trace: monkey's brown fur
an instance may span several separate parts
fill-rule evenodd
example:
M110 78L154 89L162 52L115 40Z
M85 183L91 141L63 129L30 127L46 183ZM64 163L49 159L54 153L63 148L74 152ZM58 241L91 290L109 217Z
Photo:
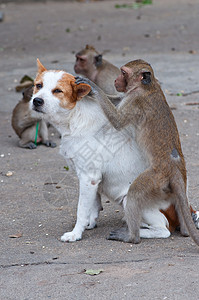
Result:
M39 121L38 135L37 139L37 143L42 143L46 145L47 146L54 147L57 145L56 144L48 140L48 129L45 121L38 117L38 115L33 116L31 111L29 107L29 102L32 96L33 91L33 87L31 86L24 91L22 100L16 105L13 111L12 116L12 126L16 133L19 137L20 138L19 145L20 147L25 148L33 149L36 148L35 140L36 130L36 125Z
M114 81L116 77L120 74L120 70L115 66L109 62L104 59L103 60L102 54L99 53L94 47L90 45L86 45L86 47L82 50L76 54L76 62L74 68L75 72L84 76L88 78L98 85L105 93L110 95L114 95L118 94L114 86Z
M169 203L174 204L180 221L180 228L182 235L187 236L186 226L196 244L199 245L199 235L191 217L189 207L188 200L186 195L187 179L185 162L181 147L178 131L173 115L167 103L164 95L155 77L151 66L143 60L136 60L126 64L121 69L121 73L115 81L115 85L118 91L124 91L125 95L118 108L113 105L100 89L93 85L92 88L93 96L98 100L109 120L115 128L119 130L128 125L132 125L135 129L135 139L147 162L146 169L142 174L140 174L130 187L125 208L125 216L128 228L117 230L111 233L109 238L123 241L136 243L140 242L139 232L141 220L141 211L148 206L159 205L161 200L169 201Z

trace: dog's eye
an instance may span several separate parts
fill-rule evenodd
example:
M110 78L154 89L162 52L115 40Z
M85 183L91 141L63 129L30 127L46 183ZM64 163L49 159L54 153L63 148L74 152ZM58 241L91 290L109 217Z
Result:
M41 84L36 84L36 88L39 89L40 89L44 86Z
M62 93L62 90L58 89L56 89L52 92L55 93Z

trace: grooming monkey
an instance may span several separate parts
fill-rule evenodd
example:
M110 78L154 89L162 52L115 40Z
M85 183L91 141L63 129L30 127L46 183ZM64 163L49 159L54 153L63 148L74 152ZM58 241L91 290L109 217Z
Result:
M103 59L102 54L99 54L93 46L87 45L86 46L83 50L82 50L76 54L76 62L74 66L74 69L77 74L80 74L86 77L91 80L99 86L106 94L113 95L118 95L118 93L115 88L114 85L115 78L120 74L120 70L115 66L107 61Z
M178 131L173 115L167 103L164 95L154 75L152 67L146 62L142 60L135 60L121 67L121 73L115 81L115 86L118 92L125 92L124 97L117 108L112 104L108 98L97 86L85 79L77 79L76 83L89 83L92 88L92 95L100 104L109 120L116 129L119 130L127 126L133 126L135 133L135 139L144 156L145 164L145 171L138 176L131 185L128 192L124 209L125 213L125 217L128 228L121 228L110 233L109 239L117 240L136 243L140 243L140 228L142 209L155 206L160 208L167 207L171 204L174 204L180 223L180 231L183 236L188 236L188 231L191 236L197 245L199 245L199 235L191 217L188 201L186 194L187 184L187 178L185 162L181 147Z
M35 149L37 147L37 143L41 143L49 147L56 147L56 143L53 142L48 139L48 130L46 122L40 118L39 118L37 114L30 110L29 106L29 102L31 99L33 91L33 86L26 88L23 93L23 97L21 101L16 105L13 111L12 118L12 126L14 130L20 139L19 146L23 148ZM36 137L36 128L38 125L38 133ZM36 142L35 141L36 138Z

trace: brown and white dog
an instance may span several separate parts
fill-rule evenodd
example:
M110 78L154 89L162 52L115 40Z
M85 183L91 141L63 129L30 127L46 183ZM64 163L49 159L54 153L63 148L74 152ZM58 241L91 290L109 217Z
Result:
M118 202L124 206L127 193L132 181L145 169L145 162L134 140L132 140L132 128L128 128L117 132L108 121L99 105L88 95L91 89L89 85L84 83L76 85L74 76L63 71L48 70L38 61L38 72L34 84L34 89L32 98L29 107L40 114L57 128L61 134L61 141L60 152L75 169L79 180L79 200L78 204L76 225L72 231L64 233L61 239L63 242L80 240L85 229L91 229L95 227L98 216L101 209L101 196L104 194L111 200ZM140 229L140 236L143 238L165 238L169 237L171 233L179 224L178 218L174 207L160 200L159 205L151 207L143 212L143 223ZM196 226L199 227L199 212L193 212Z

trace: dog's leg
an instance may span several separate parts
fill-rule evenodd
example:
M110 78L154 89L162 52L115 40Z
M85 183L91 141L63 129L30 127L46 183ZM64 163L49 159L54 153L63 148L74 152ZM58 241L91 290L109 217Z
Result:
M77 213L77 219L76 224L74 228L71 232L67 232L62 235L61 240L61 241L66 242L71 242L79 240L82 238L82 234L88 225L90 221L90 217L93 213L93 209L95 206L96 197L97 197L98 186L101 180L102 179L98 180L80 180L80 184L79 199Z
M97 193L95 202L90 215L90 219L89 223L86 228L87 229L89 230L97 227L97 223L96 222L99 215L99 212L103 210L103 208L101 202L101 195L98 193Z

